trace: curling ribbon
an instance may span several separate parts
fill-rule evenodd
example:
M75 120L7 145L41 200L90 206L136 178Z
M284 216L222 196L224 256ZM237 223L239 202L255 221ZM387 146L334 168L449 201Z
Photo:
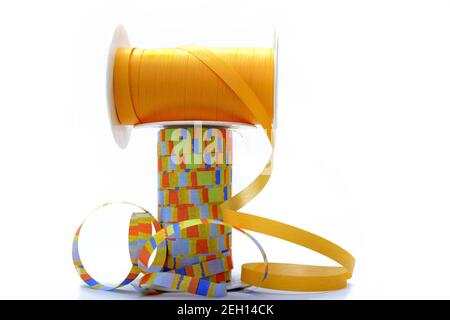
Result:
M111 291L130 284L143 272L143 276L139 281L139 287L134 286L138 289L142 287L160 287L210 297L222 297L226 295L227 289L225 283L217 283L203 279L197 274L193 273L187 268L179 268L171 272L163 272L166 251L165 243L168 238L187 228L208 224L214 224L232 227L231 225L218 220L208 219L192 219L179 222L162 228L158 221L144 208L128 202L122 202L139 208L138 212L133 212L130 219L128 240L130 257L132 265L130 272L121 283L115 286L104 285L95 280L87 271L82 263L79 253L78 244L78 238L84 222L78 228L73 241L72 250L72 257L75 268L83 281L89 286L94 289L106 291ZM248 233L237 227L233 226L237 230L241 232L252 240L258 247L263 257L265 266L265 274L267 274L267 257L261 245ZM157 248L156 256L150 266L147 266L152 253ZM209 260L200 264L202 269L208 269ZM113 204L106 203L91 212L91 215L101 208ZM152 237L152 223L156 232ZM263 281L265 277L259 280Z
M206 296L221 296L225 294L223 284L178 274L177 272L159 272L161 268L160 252L165 253L164 245L168 237L194 225L206 223L216 223L230 226L246 233L243 229L276 237L315 251L337 262L341 266L316 266L296 264L269 263L260 245L247 233L263 253L264 263L247 263L242 266L241 279L246 284L271 289L297 291L323 291L340 289L346 287L347 279L351 278L355 262L353 256L341 247L321 237L301 229L273 220L252 215L238 211L264 188L271 176L274 141L272 133L272 116L268 107L261 100L246 80L242 78L239 72L219 55L208 49L192 46L179 48L179 50L189 54L189 59L195 58L205 66L237 96L242 104L252 116L250 123L261 124L272 146L272 150L269 160L263 170L254 181L237 194L218 206L224 221L204 219L195 219L187 220L161 228L150 239L140 238L144 245L129 251L133 267L127 279L118 286L130 283L137 277L136 272L141 271L145 273L139 284L159 285ZM118 118L123 124L135 124L153 120L139 119L137 109L138 105L133 102L138 86L129 78L130 70L121 68L116 66L115 70L119 78L126 79L126 87L115 82L115 98L118 105L125 105L132 108L117 108ZM90 286L97 289L110 290L114 287L104 287L89 276L83 266L79 257L77 243L80 226L74 239L73 252L74 263L82 279ZM150 253L158 247L156 258L150 267L146 267ZM133 49L127 52L119 48L117 55L127 54L130 62L133 58ZM132 216L132 223L136 222L137 216ZM145 95L141 91L136 96ZM124 94L116 95L119 90ZM145 209L144 214L150 214ZM150 218L153 224L155 219ZM142 55L138 58L142 61Z

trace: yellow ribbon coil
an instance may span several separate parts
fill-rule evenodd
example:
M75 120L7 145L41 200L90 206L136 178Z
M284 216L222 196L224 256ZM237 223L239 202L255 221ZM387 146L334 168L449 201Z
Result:
M258 124L259 122L240 99L224 81L211 71L209 67L185 50L179 49L118 49L116 56L114 71L114 95L118 119L121 124L131 125L143 123L183 120L198 120L225 121ZM240 74L245 82L250 86L265 107L266 113L273 119L274 82L273 61L273 49L209 49Z

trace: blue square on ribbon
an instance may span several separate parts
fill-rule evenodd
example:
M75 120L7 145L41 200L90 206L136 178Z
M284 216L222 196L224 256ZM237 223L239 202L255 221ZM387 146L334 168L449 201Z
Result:
M226 235L220 235L220 236L215 239L217 239L218 249L221 251L225 250L225 239Z
M228 190L227 186L225 186L223 191L224 193L224 200L225 202L228 198Z
M162 190L158 190L158 203L163 204L164 202L164 191Z
M178 181L179 187L186 187L188 183L187 180L187 173L185 172L179 172L178 177Z
M216 224L210 224L209 227L210 237L215 237L219 235L218 229L218 225Z
M170 156L168 162L169 166L169 170L176 170L177 166L177 165L174 160L172 156Z
M225 271L225 270L222 259L216 259L208 262L208 267L209 271L211 274L215 274L220 273Z
M159 217L161 222L170 222L173 220L171 214L171 208L169 207L159 207L159 213L160 217Z
M215 181L216 179L215 183L217 184L220 184L220 169L217 169L215 172Z
M199 150L199 143L198 139L193 139L193 150L194 154L198 154L200 153Z
M184 258L180 258L180 267L184 267L199 263L199 261L198 257L186 257Z
M210 166L212 162L211 159L211 155L209 152L204 155L205 165L206 163L205 167L208 167L208 165Z
M162 286L167 288L171 288L176 274L167 272L165 273L158 273L156 278L154 280L153 284L156 285Z
M218 151L221 152L223 151L223 141L222 137L219 136L218 139Z
M167 151L166 142L161 142L161 154L162 156L166 155Z
M202 205L199 205L201 218L204 219L210 218L209 215L209 213L208 206L204 204L200 204Z
M199 194L199 190L189 190L190 203L193 204L200 204Z
M189 241L186 239L178 238L175 240L171 240L172 244L172 250L171 254L174 256L185 254L189 254Z
M206 280L202 279L200 279L198 285L197 294L205 296L207 295L210 284L210 282Z
M85 280L86 284L88 284L90 286L94 286L99 284L96 280L92 279L88 279L90 280Z

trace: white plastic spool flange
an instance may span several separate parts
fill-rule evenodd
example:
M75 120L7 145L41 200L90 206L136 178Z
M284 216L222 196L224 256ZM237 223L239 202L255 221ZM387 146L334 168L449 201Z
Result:
M130 48L130 44L128 38L125 28L120 24L115 30L109 51L107 68L106 81L107 104L111 130L115 141L119 147L123 149L127 147L131 136L132 125L124 125L119 122L117 115L114 98L113 79L115 58L117 49L122 48Z

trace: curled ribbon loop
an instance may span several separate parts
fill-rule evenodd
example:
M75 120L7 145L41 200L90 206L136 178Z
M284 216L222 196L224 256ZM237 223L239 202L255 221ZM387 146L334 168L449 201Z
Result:
M122 202L138 207L143 212L135 212L131 215L128 240L130 256L132 267L129 273L121 283L115 286L104 285L95 280L85 269L80 257L78 245L78 238L84 222L79 227L74 237L72 253L73 262L82 280L91 288L106 291L110 291L130 284L142 273L138 288L143 288L163 290L168 289L210 297L222 297L226 295L227 287L225 283L215 283L202 278L212 275L216 272L207 266L214 264L215 260L207 261L196 266L196 270L191 267L181 268L167 272L162 271L166 255L165 248L165 242L171 236L187 228L205 224L230 225L218 220L206 219L190 219L161 228L157 220L146 210L139 206L126 202ZM261 252L264 262L263 272L259 279L260 285L264 282L268 272L267 267L268 263L266 255L261 245L249 234L238 227L234 227L252 240ZM147 264L155 248L157 251L156 256L149 268ZM92 213L100 209L113 203L107 203L95 209ZM152 223L157 232L152 236ZM245 286L238 289L248 292ZM210 270L206 274L198 270Z

